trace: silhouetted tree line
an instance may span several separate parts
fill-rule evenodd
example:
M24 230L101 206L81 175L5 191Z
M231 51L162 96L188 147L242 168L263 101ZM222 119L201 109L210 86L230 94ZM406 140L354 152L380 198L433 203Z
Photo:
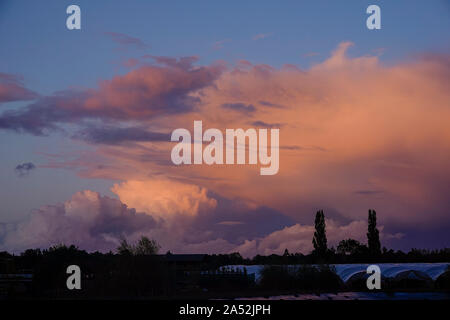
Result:
M123 240L116 253L111 252L105 253L96 252L90 253L80 249L73 245L69 246L61 244L43 250L39 249L29 249L17 256L4 252L0 253L0 261L5 261L4 266L0 264L0 273L33 273L33 280L28 291L31 296L42 298L62 298L109 297L168 296L175 290L175 272L156 254L159 247L154 240L143 237L135 244L130 245ZM69 265L78 265L82 271L82 290L67 290L66 283L67 277L66 270Z
M400 250L394 250L381 247L377 225L377 219L375 210L369 210L368 221L367 245L353 239L345 239L339 242L337 248L327 248L326 226L324 212L321 210L316 212L315 221L315 230L312 241L314 249L309 255L298 252L291 253L286 249L282 255L274 254L265 256L257 255L250 259L244 258L237 252L226 254L218 254L206 255L205 261L209 269L226 265L249 264L297 264L320 263L340 263L389 262L405 263L410 262L450 262L450 247L437 250L413 249L406 253ZM132 257L151 256L158 254L160 247L156 240L142 237L134 244L128 243L126 239L122 238L116 252L101 253L99 252L89 253L74 246L56 245L47 249L30 249L26 250L18 256L14 256L6 252L0 252L0 258L14 258L14 262L17 267L23 269L33 269L43 261L47 260L51 262L54 260L66 262L66 260L76 261L86 259L97 260L101 261L111 259L111 257L120 257L127 261Z
M315 230L312 241L314 249L310 254L294 253L290 253L286 248L283 255L274 254L266 256L257 255L251 259L245 259L241 257L239 253L213 255L208 258L217 265L248 264L256 264L269 265L327 263L329 264L348 263L365 263L376 262L380 263L387 262L397 263L420 262L450 262L450 248L445 248L437 250L413 249L406 253L399 250L395 251L385 247L381 248L377 223L376 211L370 209L368 215L367 245L360 242L354 239L345 239L339 242L337 248L328 248L327 244L325 216L323 210L317 211L314 222Z
M143 236L135 243L129 243L124 237L115 252L102 253L98 252L89 253L74 246L58 245L45 249L27 249L19 255L13 255L6 252L0 252L0 273L33 273L33 279L29 293L35 297L49 298L80 297L171 297L181 288L192 290L201 286L232 287L241 288L250 286L246 274L229 274L217 276L214 270L225 265L268 265L263 271L263 279L260 288L298 288L307 289L316 286L332 289L340 286L338 277L328 267L318 268L310 268L307 264L321 264L387 262L450 262L450 248L435 250L425 250L413 249L406 253L381 247L376 221L376 212L369 209L367 239L367 245L353 239L343 239L335 249L327 246L325 217L323 211L317 211L315 218L315 230L312 242L314 249L310 254L291 253L286 249L282 255L273 254L267 256L257 255L252 258L244 258L238 253L205 255L200 268L207 271L206 275L188 270L182 270L164 258L168 255L157 255L161 246L154 240ZM74 264L81 267L83 280L83 291L67 290L65 284L67 278L66 267ZM296 273L288 272L288 265L295 264L304 265Z

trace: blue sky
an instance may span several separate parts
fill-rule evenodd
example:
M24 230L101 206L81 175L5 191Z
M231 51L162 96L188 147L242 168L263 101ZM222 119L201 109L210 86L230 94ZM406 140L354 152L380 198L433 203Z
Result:
M263 63L278 66L288 63L308 67L311 63L323 60L340 41L351 41L356 44L351 53L357 55L370 53L380 48L385 49L382 59L387 62L430 50L448 50L449 43L442 43L442 34L448 32L450 26L449 5L444 1L281 1L171 1L76 1L82 11L82 31L67 31L65 24L66 15L65 8L74 1L2 1L0 20L0 37L3 49L0 53L0 67L3 72L23 74L29 87L42 94L50 94L55 91L82 84L88 86L95 85L99 78L109 78L115 71L111 64L125 57L139 56L144 50L112 50L117 47L103 32L120 32L140 39L150 47L144 52L155 55L176 56L198 55L202 64L222 59L232 63L240 59L247 59L255 63ZM365 23L367 5L377 3L382 8L382 29L377 31L366 30ZM222 50L213 50L214 42L224 41ZM251 40L259 34L267 34L265 39ZM306 57L311 53L318 53L313 57Z

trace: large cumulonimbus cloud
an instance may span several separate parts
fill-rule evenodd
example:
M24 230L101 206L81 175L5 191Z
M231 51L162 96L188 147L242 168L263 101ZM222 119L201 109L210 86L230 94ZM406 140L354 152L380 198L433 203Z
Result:
M222 250L241 249L248 252L274 252L284 247L308 250L312 216L317 209L324 209L330 221L330 235L341 232L345 226L360 226L353 233L359 238L369 208L375 208L386 230L394 234L386 238L397 239L399 231L408 230L422 236L426 230L449 225L450 145L450 94L448 88L450 73L450 56L430 54L384 66L377 56L348 57L352 43L343 42L322 62L303 70L291 65L275 68L269 65L255 65L248 61L240 61L235 66L226 68L220 63L201 67L195 66L196 57L180 59L150 56L157 65L144 65L125 74L99 83L98 87L77 92L68 91L37 99L23 109L7 110L0 115L0 128L40 134L53 130L63 130L68 123L77 130L71 137L85 141L96 147L92 154L82 154L77 158L53 160L41 166L75 170L84 177L93 177L122 181L113 188L122 202L164 224L150 231L169 248L209 249L215 245ZM193 120L202 120L205 128L280 127L280 170L276 176L261 177L257 166L175 166L170 162L171 143L163 138L175 128L192 129ZM229 211L238 213L233 216L226 216L222 207L238 199L246 205L239 208L231 206ZM276 216L284 222L271 229L260 223L247 228L251 221L275 221ZM425 241L432 244L433 232L428 233L429 240L416 237L416 244ZM449 241L447 233L436 245ZM267 214L266 219L259 219L256 214Z
M240 197L267 207L276 208L297 221L304 223L304 217L319 208L329 208L350 220L364 220L368 208L379 209L387 225L411 227L418 225L428 227L450 222L448 216L449 205L446 187L450 182L448 157L450 153L450 130L446 119L450 117L450 96L445 84L450 74L450 61L448 55L427 55L388 66L383 65L376 56L348 57L347 52L353 44L345 42L339 45L329 58L307 70L302 70L294 66L285 66L279 69L266 65L254 65L249 62L240 62L232 69L224 71L208 86L202 88L195 108L189 112L175 113L150 122L143 121L142 126L166 132L180 127L191 129L193 121L201 119L205 128L242 128L280 125L280 169L278 174L269 178L258 176L256 166L174 166L169 159L172 144L159 140L157 135L136 134L134 143L127 139L127 144L100 146L97 152L114 162L110 168L97 169L96 163L79 162L85 175L126 181L133 177L143 180L150 175L155 174L201 186L230 199ZM131 137L125 130L122 136ZM165 64L173 65L171 60Z

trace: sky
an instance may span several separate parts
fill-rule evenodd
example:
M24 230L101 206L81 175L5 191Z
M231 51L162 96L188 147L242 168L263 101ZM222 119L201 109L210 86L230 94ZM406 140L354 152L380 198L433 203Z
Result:
M450 192L450 85L450 4L446 1L186 1L0 1L0 250L18 251L32 247L45 247L58 243L75 244L86 250L113 250L122 236L133 240L144 234L156 239L167 252L240 252L245 256L290 251L308 253L312 248L314 212L323 208L327 221L327 232L330 246L350 237L365 243L368 208L377 210L382 245L396 249L449 247ZM174 165L171 160L170 132L181 127L192 132L194 120L202 120L204 128L254 128L280 128L279 173L262 177L256 165ZM67 7L73 3L81 7L81 30L66 29ZM381 8L381 30L368 30L366 8L373 3Z

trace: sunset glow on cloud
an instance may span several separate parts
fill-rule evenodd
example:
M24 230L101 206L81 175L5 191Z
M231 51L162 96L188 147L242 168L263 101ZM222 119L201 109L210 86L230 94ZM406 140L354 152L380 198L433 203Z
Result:
M449 166L450 138L447 80L450 75L450 61L448 56L427 56L392 66L384 66L373 56L350 58L345 54L352 44L344 41L326 60L304 71L290 65L278 69L265 65L239 64L220 71L214 67L198 67L174 61L158 67L144 66L111 80L100 82L100 88L57 96L40 98L15 116L6 111L0 118L1 123L15 123L20 129L38 134L41 130L71 123L84 130L84 119L97 118L98 124L89 124L95 138L86 142L96 145L94 152L106 158L111 165L98 168L96 161L75 163L86 175L124 181L111 188L123 203L158 220L193 219L200 212L213 215L218 203L212 194L229 199L239 199L252 208L262 207L275 208L294 221L307 221L314 209L323 206L331 208L353 223L330 228L330 234L346 228L357 228L352 237L364 238L363 222L367 207L373 206L383 213L383 222L409 224L424 223L432 225L446 219L448 201L446 185L450 184ZM280 172L272 177L260 177L254 165L220 166L215 165L175 166L169 162L171 147L167 131L179 127L192 128L194 119L203 119L205 127L230 128L249 128L256 124L279 124L281 129L280 148ZM311 226L292 225L264 237L243 240L240 249L250 255L259 252L282 252L285 247L311 249ZM110 120L125 128L105 140ZM228 239L214 239L214 235L202 237L201 242L223 240L228 251L236 248L239 243L227 243ZM27 117L35 114L36 109L41 116L36 122L28 122ZM244 108L222 108L226 104L252 106ZM286 240L291 229L296 231L293 239ZM46 111L57 116L46 117ZM114 237L106 232L102 237Z
M197 56L175 57L141 53L150 47L140 39L120 33L102 33L119 45L139 51L121 72L100 78L95 86L83 83L47 94L39 94L28 88L27 79L8 73L0 73L0 128L4 133L48 139L62 136L68 145L83 152L42 152L42 160L34 171L67 169L83 180L100 179L109 183L109 195L103 195L94 188L85 188L64 199L58 199L34 209L29 217L18 223L0 223L0 248L15 250L49 245L56 242L72 242L90 250L113 250L123 235L136 240L142 233L158 239L164 251L189 252L240 252L245 255L281 253L285 250L308 252L312 250L313 213L323 208L327 219L329 242L334 246L344 238L365 239L367 210L375 207L378 213L382 240L387 243L412 236L409 229L432 228L450 224L450 125L450 54L426 52L385 63L374 52L352 53L359 43L342 40L329 53L311 56L315 60L306 68L291 64L267 64L240 57L231 61L216 59L206 63ZM171 131L183 127L192 132L195 120L202 120L204 130L215 127L223 132L229 128L280 128L279 172L271 176L260 176L259 165L173 165L170 152L176 143L170 141ZM247 38L259 45L278 37L278 32L260 33ZM20 107L8 107L7 102L20 103Z

